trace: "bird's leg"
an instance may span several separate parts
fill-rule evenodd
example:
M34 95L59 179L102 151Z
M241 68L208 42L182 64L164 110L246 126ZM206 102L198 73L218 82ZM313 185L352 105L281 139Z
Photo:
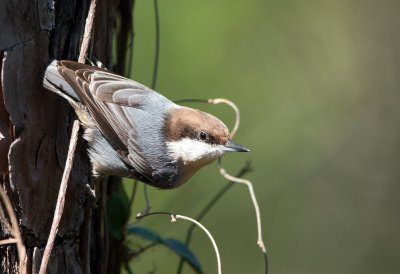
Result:
M147 189L147 184L144 184L144 193L146 201L146 208L141 212L136 215L139 216L139 217L145 215L150 212L150 210L151 208L149 199Z
M88 184L85 184L83 188L87 198L86 203L89 207L93 209L97 207L97 202L98 198L96 196L95 190L91 188L92 187ZM98 181L98 179L94 179L95 186Z
M92 57L92 60L87 57L86 56L86 60L93 66L98 67L103 69L108 70L105 66L101 61L94 57Z

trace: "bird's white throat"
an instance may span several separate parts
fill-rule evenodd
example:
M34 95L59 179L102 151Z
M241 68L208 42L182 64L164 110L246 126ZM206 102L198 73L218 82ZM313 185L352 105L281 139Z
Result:
M178 141L172 141L166 143L169 155L175 159L175 161L182 161L184 165L190 164L194 164L205 165L210 163L223 154L224 152L221 145L212 145L196 140L185 138Z

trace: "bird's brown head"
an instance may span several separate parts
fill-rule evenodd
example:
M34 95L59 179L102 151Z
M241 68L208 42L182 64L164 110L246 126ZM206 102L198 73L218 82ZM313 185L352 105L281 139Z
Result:
M201 141L205 143L216 145L225 145L230 139L228 128L226 127L224 123L214 116L198 110L185 107L172 108L167 118L164 129L165 137L167 142L175 141L179 141L186 138Z
M230 137L228 129L225 124L213 115L198 110L185 107L179 107L171 109L166 119L164 129L164 135L169 152L177 161L179 160L186 164L194 164L203 166L213 161L224 153L230 151L244 152L249 150L242 146L234 143L230 141Z

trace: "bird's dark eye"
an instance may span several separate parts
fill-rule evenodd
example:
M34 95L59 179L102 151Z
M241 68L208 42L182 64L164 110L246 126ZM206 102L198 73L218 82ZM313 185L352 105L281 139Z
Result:
M208 136L206 132L202 131L201 131L199 135L199 138L204 141L205 140L209 139L208 138Z

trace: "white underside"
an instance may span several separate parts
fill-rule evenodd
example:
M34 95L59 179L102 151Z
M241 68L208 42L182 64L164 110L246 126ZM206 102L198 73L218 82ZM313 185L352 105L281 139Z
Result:
M191 164L205 165L215 160L224 153L223 146L219 145L212 145L199 141L187 138L186 138L179 141L169 142L166 143L169 154L171 156L177 161L182 161L184 165Z

